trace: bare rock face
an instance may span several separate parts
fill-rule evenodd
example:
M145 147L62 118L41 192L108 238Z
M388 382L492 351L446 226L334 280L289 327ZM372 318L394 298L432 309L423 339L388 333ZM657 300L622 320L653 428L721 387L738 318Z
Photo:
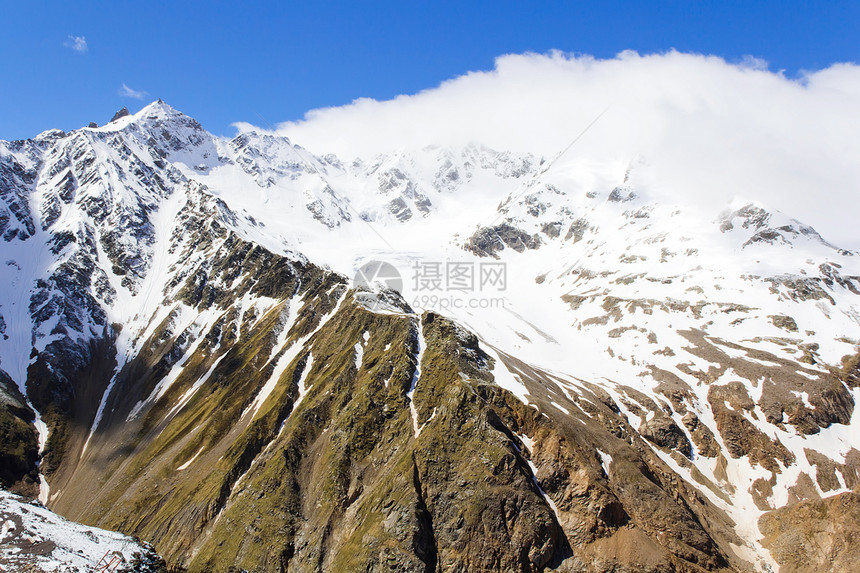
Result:
M632 201L636 198L636 194L628 187L624 186L620 186L613 189L607 197L607 202L613 202L620 203Z
M581 241L585 235L585 233L588 229L589 225L587 219L579 218L572 222L565 236L565 240L573 240L574 243Z
M716 457L719 452L719 447L715 439L713 434L707 426L701 423L696 415L690 411L681 418L684 425L690 433L700 455L710 458Z
M753 410L754 404L741 383L731 383L724 386L711 386L707 397L711 404L718 429L731 456L737 458L748 455L751 461L773 472L780 472L777 460L786 466L794 461L791 452L780 442L771 440L740 413Z
M26 495L34 496L38 491L38 477L35 467L39 457L36 434L32 425L34 413L26 404L16 385L3 370L0 370L0 487Z
M479 256L487 256L494 257L507 247L519 252L537 249L541 243L539 235L531 235L509 223L505 222L495 226L479 229L468 240L466 249Z
M791 506L767 513L759 521L760 528L765 537L763 543L779 564L781 573L811 573L855 570L860 558L860 491L856 490L825 499L804 501Z
M124 117L126 117L130 115L130 113L127 107L123 107L123 108L117 111L114 115L110 121L111 122L113 122Z
M640 434L650 441L664 448L671 450L676 450L687 458L691 453L691 444L686 436L672 419L664 415L662 416L655 416L641 425L639 429Z
M860 386L860 353L857 354L844 356L842 362L842 368L836 371L836 376L845 383L848 387L853 388Z
M32 236L36 231L27 196L30 186L35 182L37 174L34 170L27 168L13 158L0 162L0 234L4 241L25 240Z

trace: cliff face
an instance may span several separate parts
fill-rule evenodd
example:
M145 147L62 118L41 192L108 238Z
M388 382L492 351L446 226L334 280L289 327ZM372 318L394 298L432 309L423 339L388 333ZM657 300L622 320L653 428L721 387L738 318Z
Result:
M475 147L345 161L312 154L279 136L248 133L226 142L207 133L197 122L160 102L104 126L0 144L0 245L11 285L0 301L0 476L3 486L36 496L64 517L146 538L176 571L748 571L809 566L825 570L857 548L849 531L860 482L860 442L856 418L860 274L855 254L829 245L810 227L752 204L735 206L709 222L640 196L634 179L583 194L568 165ZM360 264L372 259L423 271L436 265L505 271L504 307L474 305L493 299L434 293L448 308L432 308L417 276L379 277L398 281L350 280L339 263ZM463 226L463 203L490 208L476 225ZM415 252L436 242L440 248L421 260ZM367 242L385 240L384 252Z
M16 384L0 371L0 435L0 486L32 497L37 496L39 489L39 481L37 467L39 456L37 435L33 423L35 418L32 410L27 405Z
M858 527L860 523L860 499L856 490L827 498L804 501L774 511L761 518L760 527L765 536L764 543L781 565L780 571L786 572L815 571L848 571L855 567L858 556Z

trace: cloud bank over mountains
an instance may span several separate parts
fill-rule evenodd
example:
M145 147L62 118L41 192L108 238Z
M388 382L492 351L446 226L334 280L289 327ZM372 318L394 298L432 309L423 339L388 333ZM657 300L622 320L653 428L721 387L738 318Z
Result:
M430 145L455 146L476 143L499 149L529 151L551 158L567 147L604 109L606 113L565 153L604 169L617 170L621 178L630 164L647 165L655 198L717 208L736 198L758 200L818 227L827 239L851 248L860 248L854 211L860 188L860 65L840 64L792 78L768 70L765 63L753 57L732 64L718 57L672 52L648 56L626 51L608 60L558 53L499 56L493 71L471 72L414 95L403 95L385 102L361 98L346 106L311 110L302 121L280 124L277 131L316 153L334 152L345 159ZM235 124L240 131L253 128L247 124Z

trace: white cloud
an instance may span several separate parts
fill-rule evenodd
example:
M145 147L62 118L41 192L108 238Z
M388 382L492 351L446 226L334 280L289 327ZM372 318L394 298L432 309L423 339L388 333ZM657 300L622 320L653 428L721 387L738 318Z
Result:
M64 43L64 46L78 53L82 54L88 52L88 45L85 36L77 36L69 35L67 39Z
M230 125L236 129L238 134L241 134L249 132L260 131L260 128L251 124L247 122L235 122Z
M626 164L641 156L653 169L660 191L674 200L699 204L715 209L737 196L767 204L816 227L830 241L854 248L860 247L856 226L856 202L860 192L860 144L856 119L860 116L860 65L840 64L793 79L768 71L765 62L749 57L734 65L716 57L673 52L643 56L631 51L606 60L555 53L500 56L493 71L468 73L432 89L386 101L360 99L347 106L309 111L304 120L280 125L278 131L317 153L334 152L346 159L402 148L416 148L431 144L460 145L475 141L498 149L527 150L550 157L568 145L604 108L609 110L568 152L596 162Z
M746 68L758 71L767 71L769 67L769 63L765 60L751 55L744 55L741 59L738 65L743 68Z
M135 90L123 83L121 87L118 91L118 94L123 97L134 98L132 99L142 100L148 96L148 92L139 90Z

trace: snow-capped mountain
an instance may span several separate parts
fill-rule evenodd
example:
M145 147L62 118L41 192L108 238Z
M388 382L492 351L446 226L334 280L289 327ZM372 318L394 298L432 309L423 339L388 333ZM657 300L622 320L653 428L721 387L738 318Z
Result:
M753 192L718 211L664 200L646 157L622 164L581 159L571 150L550 158L482 147L408 149L372 157L344 157L304 148L278 134L248 131L230 140L209 134L194 120L160 101L99 127L46 132L28 141L0 142L0 248L6 281L0 295L3 484L40 498L63 516L150 539L171 566L201 572L235 567L263 570L603 571L765 570L836 567L857 550L845 536L860 485L860 434L854 408L860 395L860 256L830 244L813 228L756 202ZM798 545L789 524L801 512L819 515L806 526L827 540ZM834 558L821 544L853 546ZM376 274L382 262L400 276Z

